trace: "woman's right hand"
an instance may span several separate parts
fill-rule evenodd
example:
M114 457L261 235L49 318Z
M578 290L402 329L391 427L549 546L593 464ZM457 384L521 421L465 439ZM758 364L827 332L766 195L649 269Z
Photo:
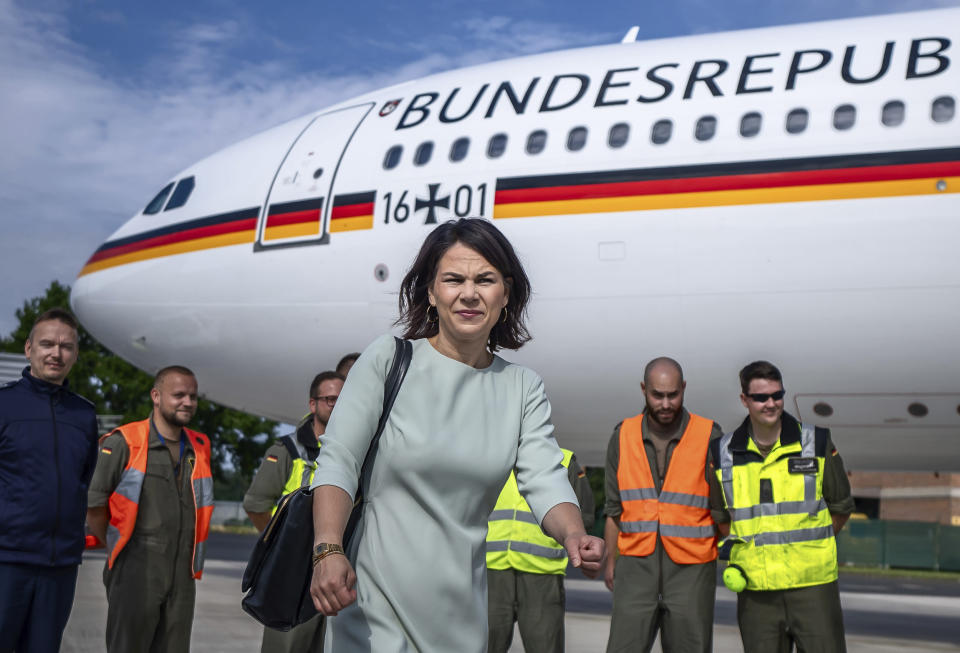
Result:
M334 616L340 611L356 601L357 594L355 589L356 575L347 557L341 553L327 556L314 566L313 571L310 592L315 608L322 614L326 616Z

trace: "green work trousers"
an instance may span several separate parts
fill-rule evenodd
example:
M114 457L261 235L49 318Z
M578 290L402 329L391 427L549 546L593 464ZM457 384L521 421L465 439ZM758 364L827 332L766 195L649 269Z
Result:
M524 648L527 653L564 653L564 615L565 605L564 576L559 574L536 574L518 571L513 569L499 570L488 569L488 653L506 653L510 646L514 630L514 622L517 622Z
M669 558L658 541L656 550L649 556L642 557L621 555L616 562L614 579L613 606L607 653L645 653L651 650L659 629L663 653L708 653L712 651L713 620L716 585L716 561L700 564L676 564Z
M826 584L787 590L759 591L743 591L738 596L737 608L738 620L745 653L789 653L795 643L798 653L844 653L846 649L841 607L837 580Z
M173 652L184 653L189 652L195 601L195 582L190 571L189 560L172 565L175 555L166 560L161 552L131 543L121 553L112 570L105 569L104 575L108 604L106 634L106 646L108 653L162 653Z
M323 653L324 618L319 614L308 621L285 632L265 627L261 647L261 653Z

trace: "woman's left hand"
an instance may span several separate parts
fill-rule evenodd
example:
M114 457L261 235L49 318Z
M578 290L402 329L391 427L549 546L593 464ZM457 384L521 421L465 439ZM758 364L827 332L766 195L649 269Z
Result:
M579 567L588 578L595 578L601 569L606 556L606 548L604 539L582 533L573 534L564 539L564 545L571 564L575 567Z

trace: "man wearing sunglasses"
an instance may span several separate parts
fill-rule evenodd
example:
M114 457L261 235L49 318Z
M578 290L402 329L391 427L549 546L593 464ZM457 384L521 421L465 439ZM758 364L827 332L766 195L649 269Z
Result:
M740 370L741 400L749 415L736 430L711 443L711 509L721 533L733 543L724 582L738 594L738 620L745 653L789 652L795 643L798 650L829 653L846 651L837 579L838 575L835 536L843 527L854 507L847 476L828 429L801 423L783 409L785 393L780 371L768 361L756 361Z
M315 460L319 452L319 438L323 434L344 383L344 377L337 372L325 371L314 377L309 390L309 414L300 424L295 433L281 437L266 452L263 460L244 498L243 505L253 525L262 532L269 522L281 497L311 483L316 465ZM261 650L264 653L305 653L322 651L322 619L319 615L286 633L265 627Z

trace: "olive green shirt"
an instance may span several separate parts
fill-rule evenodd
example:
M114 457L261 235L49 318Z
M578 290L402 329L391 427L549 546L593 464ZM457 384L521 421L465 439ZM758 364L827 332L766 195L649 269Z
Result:
M279 438L268 448L260 465L243 499L243 508L249 513L260 513L271 512L283 495L288 480L293 469L293 458L289 449ZM312 414L302 421L295 432L288 435L302 449L301 439L314 438Z
M174 556L182 549L187 555L188 564L191 559L195 527L195 509L192 485L192 476L195 457L193 448L185 433L180 434L184 442L183 459L178 470L167 443L159 434L151 418L145 474L139 498L136 522L128 546L146 545L152 550L162 550ZM109 498L117 486L129 459L129 448L122 434L115 431L102 440L94 473L88 493L88 508L108 506Z
M649 425L649 417L644 414L642 427L644 448L654 482L658 493L662 487L672 455L689 423L690 413L685 408L674 432L668 438L651 437L652 431ZM621 422L616 425L609 442L605 470L605 503L604 514L618 520L622 510L618 477ZM722 436L722 430L715 421L710 437L711 441ZM709 465L705 464L705 476L709 483L712 474ZM658 445L663 451L662 455L658 455ZM659 463L662 458L664 464Z
M247 512L256 513L270 512L277 504L282 495L285 486L293 467L293 459L287 447L281 442L276 442L268 448L260 465L243 499L243 507Z
M574 453L571 458L568 468L568 478L577 498L580 507L585 530L590 531L594 524L596 507L594 498L590 484L585 472L578 463Z

